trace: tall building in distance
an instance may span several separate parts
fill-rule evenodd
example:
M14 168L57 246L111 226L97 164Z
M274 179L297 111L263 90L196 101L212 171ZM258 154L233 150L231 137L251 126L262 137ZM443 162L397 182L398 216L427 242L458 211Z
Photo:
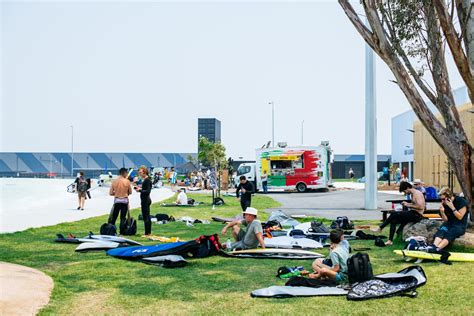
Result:
M198 143L201 136L205 137L210 141L215 143L216 142L220 142L221 140L221 123L218 119L214 118L198 118Z

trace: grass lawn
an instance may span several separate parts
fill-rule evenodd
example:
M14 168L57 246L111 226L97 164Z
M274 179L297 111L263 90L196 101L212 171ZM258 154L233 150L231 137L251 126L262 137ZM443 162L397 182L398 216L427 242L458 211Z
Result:
M417 314L426 315L440 314L464 315L473 314L472 295L474 288L473 263L454 263L450 266L434 262L422 263L428 279L427 284L419 289L417 299L397 297L359 302L347 301L345 297L324 297L277 299L252 299L249 294L252 290L273 285L283 285L285 281L275 278L277 267L303 265L310 268L311 260L233 259L218 256L193 260L184 268L170 269L107 257L103 252L91 253L74 253L76 245L53 242L56 233L72 233L78 236L85 236L90 229L98 233L100 225L106 221L107 215L74 222L28 230L23 232L0 235L0 260L24 265L41 270L53 278L55 285L50 303L42 310L40 314L67 314L71 315L92 314L239 314L293 314L304 315L311 314L334 315L354 314L365 315L390 314L407 315ZM152 213L165 213L178 217L184 215L206 220L213 216L233 216L240 212L240 206L235 198L225 197L226 205L212 211L209 204L193 208L162 208L156 205L152 205ZM368 250L375 273L394 272L410 265L391 252L395 249L402 249L401 243L384 249L373 246L373 241L350 242L353 247L372 247ZM183 222L153 226L153 234L165 236L178 236L183 239L192 239L204 234L220 232L223 226L219 223L197 224L189 229ZM279 206L267 196L257 195L253 201L253 206L259 209ZM139 221L139 233L133 239L149 244L157 243L140 238L143 232L143 222ZM199 194L190 194L191 198L209 203L210 197ZM138 210L133 210L133 217L138 218ZM327 255L327 249L318 251ZM457 251L474 251L458 248Z

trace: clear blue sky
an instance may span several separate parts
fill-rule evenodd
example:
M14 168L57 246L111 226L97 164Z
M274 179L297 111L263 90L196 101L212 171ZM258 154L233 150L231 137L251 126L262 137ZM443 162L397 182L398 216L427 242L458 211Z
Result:
M306 144L319 144L321 140L329 140L336 153L364 153L364 43L335 1L271 2L232 2L224 1L202 2L68 2L1 2L1 99L2 151L70 151L70 124L74 125L75 151L122 152L195 152L197 145L197 117L216 117L222 121L222 139L230 156L252 158L255 149L271 139L271 109L267 102L274 100L276 113L276 141L284 141L294 145L301 144L301 121L304 120L304 139ZM390 125L392 117L410 108L398 87L390 81L393 77L384 64L377 61L378 153L390 153ZM453 78L453 88L462 84L460 80Z

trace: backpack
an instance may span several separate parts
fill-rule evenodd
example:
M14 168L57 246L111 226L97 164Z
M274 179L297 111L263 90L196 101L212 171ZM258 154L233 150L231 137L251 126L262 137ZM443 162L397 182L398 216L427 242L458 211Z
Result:
M209 235L203 235L196 239L194 240L199 244L199 248L193 253L193 257L196 258L202 258L210 256L217 255L220 251L222 249L222 245L220 244L218 234L207 236Z
M117 234L116 228L115 225L109 223L105 223L101 225L100 230L100 234L103 235L116 236Z
M132 235L136 235L137 231L137 224L135 219L133 218L128 218L128 219L121 223L120 226L120 234L123 235L131 236Z
M373 277L373 273L372 266L370 262L369 255L365 253L356 253L350 257L347 261L348 273L349 282L350 284L367 281Z
M137 229L137 225L136 220L132 217L130 216L130 212L129 208L127 212L127 216L126 220L120 223L120 234L125 235L131 236L132 235L136 235Z
M223 205L225 204L223 199L219 197L215 197L217 198L214 198L213 203L214 205L219 206Z
M156 220L159 221L170 221L170 216L166 214L158 213L155 216Z
M343 217L337 217L337 219L336 220L332 222L331 227L333 229L340 229L349 230L354 228L354 226L352 222L345 216L341 216Z
M328 227L323 224L322 222L312 221L311 223L311 227L309 230L309 232L316 233L328 233L330 232Z
M187 203L189 205L194 205L195 204L195 200L191 198L188 198Z
M425 190L425 198L428 200L433 200L438 199L438 195L436 189L437 188L431 187L426 187Z
M86 180L84 179L79 178L79 180L77 186L77 191L80 192L86 192L88 188L88 184Z

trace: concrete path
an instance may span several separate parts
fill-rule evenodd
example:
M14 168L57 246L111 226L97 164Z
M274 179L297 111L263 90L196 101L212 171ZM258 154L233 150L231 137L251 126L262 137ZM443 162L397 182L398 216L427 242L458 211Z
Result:
M84 211L77 210L78 203L77 198L77 194L67 193L66 188L72 181L67 179L37 179L15 178L0 178L0 233L12 232L24 230L33 227L39 227L53 225L65 222L71 222L100 215L109 214L114 198L108 195L109 188L105 187L101 187L91 191L92 199L86 201ZM168 188L152 189L151 198L153 202L158 202L173 196L174 193ZM135 208L140 206L140 198L138 193L134 192L130 197L131 208Z
M19 265L2 262L0 262L0 315L36 315L41 308L49 302L51 292L54 286L53 280L48 276L42 272L31 268Z
M309 216L322 217L330 219L334 219L339 216L347 216L351 219L358 220L377 220L382 218L381 213L377 210L373 211L364 209L364 199L365 191L361 189L343 191L296 193L273 193L268 195L283 205L279 208L265 210L269 212L280 209L289 215L302 214ZM378 205L379 209L386 208L391 208L391 203L388 203L384 200L400 198L400 194L394 194L378 192Z

